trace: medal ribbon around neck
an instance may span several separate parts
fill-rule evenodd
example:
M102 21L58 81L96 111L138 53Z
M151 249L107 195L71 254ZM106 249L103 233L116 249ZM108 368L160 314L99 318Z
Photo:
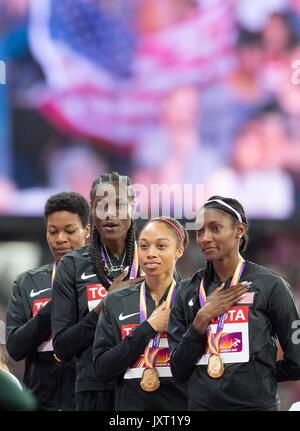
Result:
M53 288L53 286L55 278L57 266L57 262L54 262L53 269L52 267L51 280L51 288Z
M137 244L135 241L134 255L131 270L130 274L129 279L133 279L137 277L139 265L138 262L138 251ZM100 246L100 249L101 255L106 265L108 266L109 262L105 252L102 246ZM105 277L110 286L111 285L113 281L104 274Z
M138 249L137 244L135 241L134 254L131 270L130 274L129 279L135 279L137 277L138 271Z
M145 364L145 368L154 368L156 361L159 349L160 337L160 332L154 337L153 343L151 347L148 346L145 350L144 355ZM146 294L146 288L145 282L143 282L140 289L140 321L141 323L147 320ZM174 299L176 291L176 283L174 279L173 280L169 290L166 300L166 309L170 309Z
M228 313L227 312L218 317L218 321L217 330L214 336L211 329L211 325L209 325L207 331L207 335L209 350L209 354L218 354L220 350L220 343L225 321L227 317ZM245 265L245 261L241 256L233 276L231 280L230 287L238 283L241 276L243 272ZM200 284L199 293L199 300L202 308L206 301L206 295L204 287L203 277Z

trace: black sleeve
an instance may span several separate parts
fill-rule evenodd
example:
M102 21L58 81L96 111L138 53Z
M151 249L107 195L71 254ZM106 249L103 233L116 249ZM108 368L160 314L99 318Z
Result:
M204 352L207 338L205 334L201 335L195 330L192 324L187 322L185 318L184 307L183 301L181 295L181 289L179 288L176 293L170 315L168 330L168 340L171 356L170 361L170 365L173 376L179 381L182 382L186 381L191 375L196 364Z
M268 303L269 314L271 319L272 325L278 337L279 341L284 353L283 359L276 362L276 378L278 382L300 379L300 344L295 342L293 339L293 322L299 321L299 314L296 307L294 299L288 284L280 278L275 285L270 296Z
M142 323L133 330L131 334L127 335L120 343L117 343L114 335L107 301L105 301L104 306L99 318L96 330L93 349L93 353L94 369L97 377L101 382L105 383L124 373L131 364L143 353L151 338L155 337L156 333L149 323L146 321Z
M14 360L18 361L37 351L37 347L44 341L48 339L51 333L51 304L47 303L34 317L30 317L31 313L30 306L26 297L25 284L31 284L33 289L34 287L31 278L28 274L22 274L16 281L13 287L8 306L6 321L6 345L8 353Z
M54 283L52 305L52 324L53 344L54 350L59 359L63 361L68 361L74 356L79 354L89 346L93 342L98 316L94 311L91 311L78 322L78 311L75 271L74 265L70 258L66 262L62 260L58 266Z

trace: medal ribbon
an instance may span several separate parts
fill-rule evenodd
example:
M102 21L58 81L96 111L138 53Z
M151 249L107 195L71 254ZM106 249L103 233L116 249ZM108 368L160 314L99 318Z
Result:
M211 325L209 325L207 331L207 335L209 350L210 354L218 354L220 350L220 343L225 321L227 317L228 313L227 312L218 317L218 321L217 330L214 336L211 329ZM243 272L245 265L245 261L241 256L233 276L230 283L230 287L238 283L241 276ZM199 293L199 300L202 308L206 301L206 294L204 288L203 277L200 284Z
M54 281L56 273L57 266L57 262L54 262L53 269L52 267L51 282L51 288L53 288Z
M129 279L133 279L137 277L138 269L139 265L138 264L138 253L137 244L135 241L135 247L133 260L130 274ZM100 249L101 255L104 261L107 266L109 265L108 259L104 250L103 247L100 247ZM110 285L112 284L113 280L109 279L104 273L104 275L107 281Z
M154 339L151 347L148 346L145 350L144 355L145 364L145 368L154 368L159 350L160 336L159 332ZM147 320L146 294L145 282L143 282L141 286L140 293L140 321L141 323ZM176 291L176 283L174 279L173 280L169 290L166 300L166 309L170 309L174 299Z
M135 244L134 255L133 260L130 274L129 279L135 279L137 277L138 271L138 249L136 241Z

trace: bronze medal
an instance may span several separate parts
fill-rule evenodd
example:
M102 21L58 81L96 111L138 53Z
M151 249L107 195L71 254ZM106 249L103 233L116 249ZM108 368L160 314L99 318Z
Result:
M156 390L160 387L160 382L157 370L154 368L145 368L143 372L142 378L140 384L141 388L145 391L148 392L152 392Z
M224 366L223 361L220 355L221 354L211 354L209 358L208 366L207 371L210 377L215 378L219 378L223 375L224 371Z
M54 352L53 356L56 361L60 363L62 362Z

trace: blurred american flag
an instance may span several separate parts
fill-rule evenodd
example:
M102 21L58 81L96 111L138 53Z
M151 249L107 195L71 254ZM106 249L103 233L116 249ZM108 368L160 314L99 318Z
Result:
M135 140L135 136L150 122L158 116L160 99L177 86L192 83L203 85L208 83L227 72L233 65L232 49L235 41L235 31L234 14L229 2L222 0L213 0L196 3L192 10L180 21L151 33L143 34L137 30L137 15L134 7L144 0L129 0L123 3L123 8L112 10L104 0L30 0L31 9L30 30L30 43L32 52L44 71L47 84L37 87L32 93L32 103L39 109L59 128L69 133L95 139L103 139L119 146Z

